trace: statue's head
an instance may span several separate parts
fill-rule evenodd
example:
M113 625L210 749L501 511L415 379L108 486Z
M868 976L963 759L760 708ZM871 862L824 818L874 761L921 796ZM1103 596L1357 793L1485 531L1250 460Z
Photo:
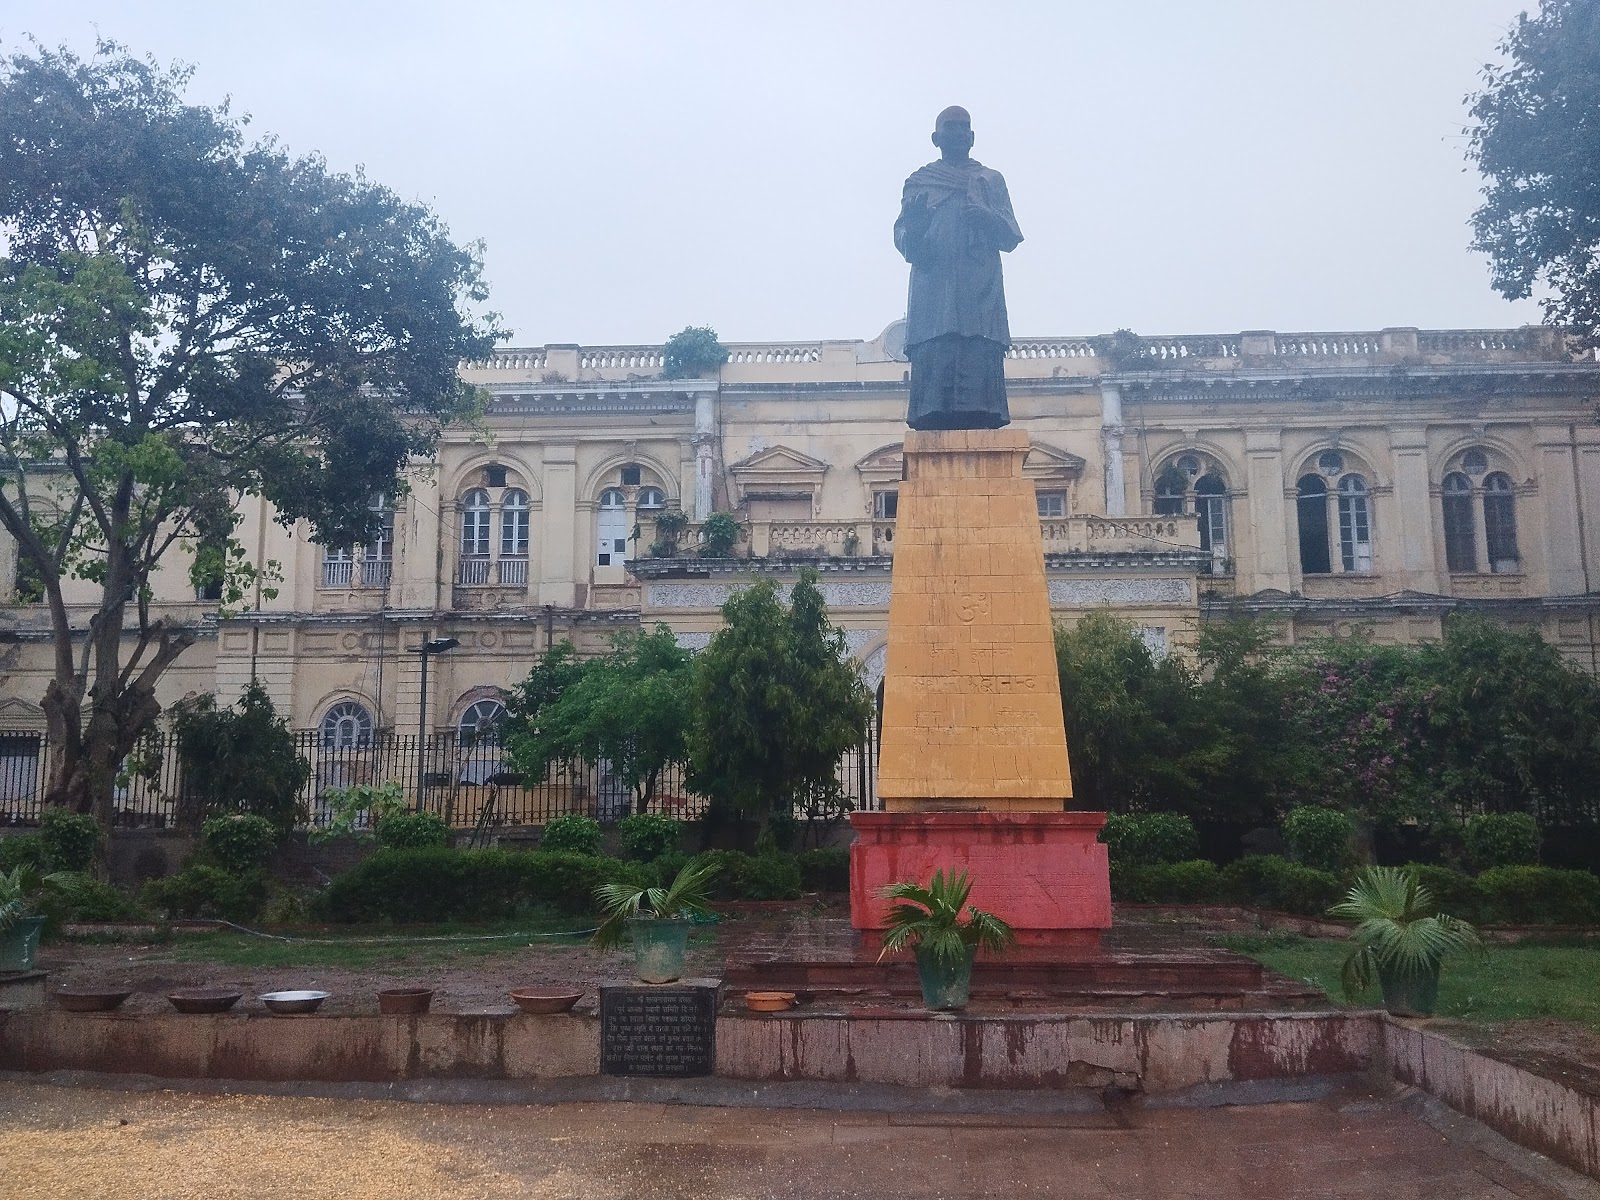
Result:
M963 107L951 106L940 112L936 120L932 141L948 156L959 158L965 157L974 142L970 116Z

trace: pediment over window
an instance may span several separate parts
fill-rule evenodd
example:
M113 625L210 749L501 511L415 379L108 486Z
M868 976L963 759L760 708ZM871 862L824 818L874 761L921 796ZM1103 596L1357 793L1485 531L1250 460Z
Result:
M1047 443L1033 441L1024 462L1023 471L1024 476L1035 481L1070 483L1075 482L1081 477L1087 461L1082 457Z
M27 729L43 728L45 723L43 709L38 705L14 696L0 699L0 726Z
M779 445L760 451L729 467L729 474L733 477L738 503L752 499L774 499L813 498L820 488L824 476L829 468L827 463L786 446Z

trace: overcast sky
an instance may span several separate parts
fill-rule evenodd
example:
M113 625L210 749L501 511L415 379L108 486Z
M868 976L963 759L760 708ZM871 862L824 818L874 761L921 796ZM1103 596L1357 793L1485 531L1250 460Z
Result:
M937 154L927 140L937 111L954 103L972 111L978 159L1004 172L1026 240L1006 260L1008 302L1016 334L1181 333L1519 325L1539 319L1533 303L1508 304L1489 289L1486 262L1467 248L1479 182L1463 160L1464 98L1525 0L1138 0L743 2L424 3L401 0L0 0L0 46L16 50L26 33L87 52L97 34L198 68L190 96L210 104L228 95L254 126L434 206L459 240L483 239L494 306L518 344L658 342L687 324L712 324L726 341L871 337L904 312L906 272L889 235L904 175Z

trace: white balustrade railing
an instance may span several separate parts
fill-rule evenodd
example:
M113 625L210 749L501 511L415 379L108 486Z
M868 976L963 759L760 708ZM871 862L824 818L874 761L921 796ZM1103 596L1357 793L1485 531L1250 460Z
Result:
M821 361L821 347L819 343L775 343L771 344L736 344L728 346L729 362L735 364L766 364L813 363Z
M326 588L338 588L351 586L355 562L351 558L325 559L322 565L322 586Z
M392 560L385 558L363 559L361 573L362 586L384 588L388 587L392 576Z
M1081 338L1014 339L1006 354L1007 358L1020 360L1037 359L1060 359L1094 357L1095 351L1092 340Z
M486 557L463 557L458 560L456 583L461 586L483 586L488 584L490 573L490 560Z
M529 561L526 557L502 557L497 562L497 580L500 585L518 587L524 586L528 583Z
M1279 333L1275 335L1275 353L1281 357L1289 356L1296 357L1373 356L1382 352L1382 334L1374 332L1359 333Z
M614 370L619 369L660 370L664 365L664 355L662 346L614 346L581 349L579 353L579 367L586 370Z

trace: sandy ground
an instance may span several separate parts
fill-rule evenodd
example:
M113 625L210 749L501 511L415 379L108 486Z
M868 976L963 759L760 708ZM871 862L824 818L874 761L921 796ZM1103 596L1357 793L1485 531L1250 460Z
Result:
M1098 1197L1220 1200L1448 1197L1463 1200L1564 1195L1406 1115L1382 1098L1348 1092L1324 1102L1239 1108L1134 1112L1121 1121L1102 1114L1060 1117L928 1116L626 1104L542 1106L444 1106L368 1101L118 1092L5 1082L0 1087L0 1197L112 1200L283 1196L301 1200L403 1197L412 1200L528 1197L537 1200L679 1200L683 1198L769 1198Z

